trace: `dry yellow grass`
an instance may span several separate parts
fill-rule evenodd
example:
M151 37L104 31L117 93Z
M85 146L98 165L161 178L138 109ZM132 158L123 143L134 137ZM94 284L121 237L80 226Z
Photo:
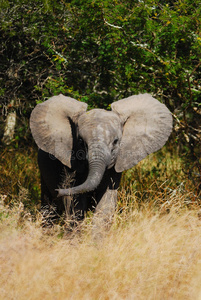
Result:
M134 208L128 212L115 216L113 225L109 233L97 244L90 239L90 222L84 226L82 234L69 237L57 238L61 228L56 228L48 233L44 233L38 223L29 220L29 215L22 217L23 206L19 206L10 212L1 206L0 241L0 299L59 299L159 299L201 299L201 221L196 210L185 210L172 207L168 214L162 214L161 211L156 212L153 207Z

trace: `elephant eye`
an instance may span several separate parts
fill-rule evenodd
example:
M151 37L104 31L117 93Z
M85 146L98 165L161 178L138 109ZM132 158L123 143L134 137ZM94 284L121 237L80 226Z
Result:
M79 136L78 141L79 145L83 145L84 143L83 139L80 137Z
M118 138L116 138L113 142L114 147L118 142Z

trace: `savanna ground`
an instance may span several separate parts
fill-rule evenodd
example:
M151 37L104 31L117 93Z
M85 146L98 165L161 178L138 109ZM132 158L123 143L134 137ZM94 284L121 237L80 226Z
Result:
M70 233L66 230L67 224L58 224L52 229L43 229L41 225L41 218L39 210L39 175L36 162L36 151L29 150L13 154L12 150L3 153L1 157L5 167L1 167L2 188L0 211L0 299L120 299L201 299L201 225L200 196L195 184L183 170L185 169L183 159L176 154L171 154L164 149L156 154L151 155L134 168L126 172L123 176L119 194L117 211L111 229L101 241L93 241L90 234L91 226L91 214L87 217L81 226ZM6 196L6 188L9 192Z

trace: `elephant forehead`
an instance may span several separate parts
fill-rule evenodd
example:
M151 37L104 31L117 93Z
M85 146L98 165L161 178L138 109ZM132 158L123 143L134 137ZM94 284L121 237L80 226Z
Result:
M103 124L106 122L112 126L114 126L120 123L120 120L117 114L111 111L107 111L103 109L94 109L92 110L87 112L81 115L78 120L78 126L81 126L86 124L90 124L90 123L94 125Z
M120 134L121 130L121 125L120 120L117 114L113 112L104 110L102 109L95 109L81 115L78 121L78 125L81 135L86 136L92 135L94 137L98 136L101 137L106 138L110 138L111 135Z

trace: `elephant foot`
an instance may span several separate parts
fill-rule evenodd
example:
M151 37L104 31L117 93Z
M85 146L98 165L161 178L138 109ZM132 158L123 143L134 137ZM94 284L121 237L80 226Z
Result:
M46 206L42 206L40 211L41 215L41 224L43 228L52 228L57 220L58 220L58 215L56 207L51 205L44 205Z
M97 214L97 212L93 218L92 225L92 240L97 243L101 242L103 238L107 235L111 227L113 220L113 216L106 217L101 214Z

